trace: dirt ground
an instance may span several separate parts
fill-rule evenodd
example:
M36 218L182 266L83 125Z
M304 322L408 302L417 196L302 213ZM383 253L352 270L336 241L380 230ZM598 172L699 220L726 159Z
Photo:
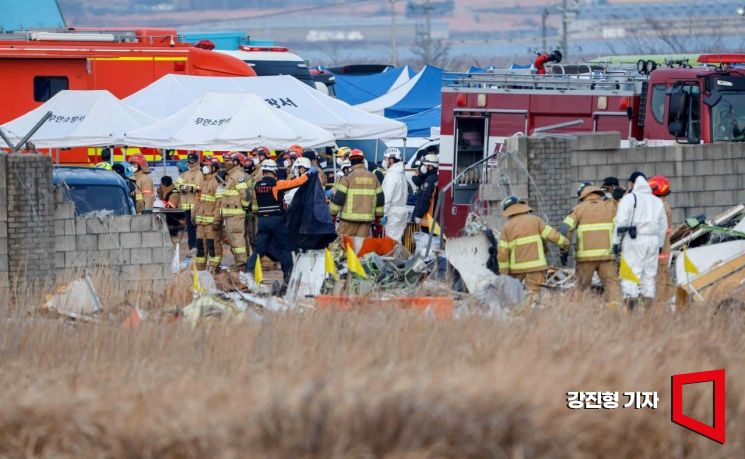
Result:
M597 300L572 303L555 297L548 308L504 320L476 316L460 320L439 320L393 310L267 314L263 321L197 326L157 319L161 304L188 301L176 295L149 304L150 319L135 329L123 329L120 315L112 314L99 325L43 318L22 308L0 308L0 457L247 457L526 458L587 457L658 458L745 457L745 317L740 313L717 313L704 306L676 316L660 311L618 317L599 308ZM720 368L727 369L726 423L727 443L723 446L671 423L671 375ZM571 410L566 399L569 391L656 391L659 395L658 409ZM702 420L710 419L712 410L710 390L685 390L684 413Z

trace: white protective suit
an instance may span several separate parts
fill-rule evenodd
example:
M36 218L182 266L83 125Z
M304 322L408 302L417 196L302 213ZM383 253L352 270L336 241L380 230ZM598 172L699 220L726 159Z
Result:
M623 237L622 246L622 256L639 279L639 284L626 280L621 280L621 286L625 298L638 298L640 291L643 298L655 298L655 281L657 272L659 251L663 246L668 223L662 200L652 194L651 188L644 177L640 176L635 181L633 191L622 198L619 204L616 216L616 227L613 232L613 244L621 243L621 238L615 229L619 227L636 226L637 230L637 237L633 240L627 232Z
M395 163L387 169L382 185L382 189L385 197L384 214L387 220L385 227L386 236L400 242L404 233L408 219L408 210L406 206L408 191L407 182L404 169L404 162L400 161Z

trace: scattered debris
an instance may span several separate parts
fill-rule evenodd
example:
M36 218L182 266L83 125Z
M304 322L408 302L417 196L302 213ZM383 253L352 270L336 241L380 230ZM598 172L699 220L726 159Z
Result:
M101 312L103 307L88 274L86 272L83 277L58 289L55 294L48 297L44 307L60 314L73 318L83 320L91 320L91 315Z
M359 297L325 295L320 295L315 297L315 306L319 309L335 309L348 310L354 308L400 308L404 310L410 310L422 312L430 314L439 319L448 319L453 317L454 300L450 297L405 297L387 296L379 298L365 298L361 301Z

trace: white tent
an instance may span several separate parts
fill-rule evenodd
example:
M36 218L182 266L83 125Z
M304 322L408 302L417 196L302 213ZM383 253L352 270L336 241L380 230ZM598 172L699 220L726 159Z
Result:
M63 90L35 109L1 126L12 142L17 143L43 118L46 113L51 111L52 115L29 140L38 148L61 148L118 144L121 137L124 132L146 126L156 121L154 118L126 105L106 90Z
M334 98L330 97L290 76L240 77L209 77L178 75L167 75L125 99L126 103L133 107L160 119L171 115L208 92L251 92L257 94L273 107L332 132L337 140L359 139L396 138L406 137L406 124L362 111Z
M403 83L397 86L393 86L388 92L377 98L361 104L356 105L353 107L376 115L383 116L385 109L394 105L401 101L414 87L422 76L425 69L422 69L421 71Z
M334 144L333 134L312 124L273 108L257 95L250 93L218 93L208 92L172 115L149 126L126 133L126 144L147 147L198 150L227 150L240 149L245 150L261 146L265 146L271 149L285 149L296 143L311 148Z

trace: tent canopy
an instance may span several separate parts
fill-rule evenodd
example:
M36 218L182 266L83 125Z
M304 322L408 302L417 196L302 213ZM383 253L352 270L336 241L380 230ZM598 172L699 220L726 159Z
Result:
M368 113L350 106L344 102L325 95L290 76L238 77L210 77L179 75L170 74L165 76L124 100L129 105L160 119L170 116L208 92L218 92L255 93L273 107L332 132L337 139L359 139L394 138L407 136L405 124Z
M371 100L354 106L354 107L377 115L383 116L386 108L396 104L404 98L415 86L424 73L424 69L404 83L377 98Z
M411 73L408 66L401 68L390 68L383 72L369 75L335 75L336 82L334 87L337 98L352 105L360 104L372 100L381 96L387 92L400 86L410 79Z
M334 137L332 133L274 108L257 95L250 93L214 93L210 92L205 94L174 114L146 127L126 133L127 144L147 147L201 150L230 150L235 149L248 150L262 145L272 149L285 149L294 143L313 148L334 144Z
M409 137L431 137L431 127L439 127L441 123L441 106L438 105L437 107L412 115L400 118L397 120L406 123Z
M421 75L414 86L410 89L403 98L393 105L386 107L384 113L387 118L398 118L415 114L431 109L441 104L441 91L443 79L443 70L432 66L427 66L422 70Z
M62 90L42 105L20 117L0 126L14 143L18 142L51 110L52 115L29 140L39 148L63 148L119 144L124 132L152 124L156 119L126 105L106 90Z

